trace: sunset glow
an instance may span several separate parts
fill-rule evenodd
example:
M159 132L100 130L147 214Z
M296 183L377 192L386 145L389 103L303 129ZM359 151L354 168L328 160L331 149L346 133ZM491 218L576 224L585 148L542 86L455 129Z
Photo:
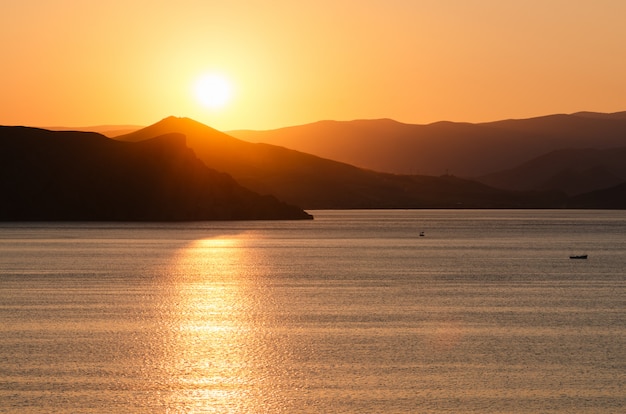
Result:
M187 0L156 4L147 0L98 2L33 0L6 2L0 15L0 48L3 58L0 80L0 124L33 126L125 124L148 125L170 115L190 117L219 129L270 129L328 119L339 120L390 118L407 123L429 123L442 120L476 122L582 111L614 112L626 109L626 56L621 52L626 34L626 2L613 0L584 1L506 2L493 0L395 1L360 0L304 2L280 0L270 3L257 1L201 2ZM189 89L209 67L228 77L237 94L229 99Z
M229 81L225 77L215 74L207 74L198 79L194 86L194 90L197 98L200 103L205 106L212 109L219 109L228 104L232 96L232 87Z

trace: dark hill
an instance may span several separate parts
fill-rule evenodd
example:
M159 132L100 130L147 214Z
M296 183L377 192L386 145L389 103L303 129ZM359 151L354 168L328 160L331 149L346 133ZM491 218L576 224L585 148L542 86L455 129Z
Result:
M185 137L179 134L164 135L139 143L129 143L112 140L96 133L74 132L57 132L25 127L0 127L0 191L3 201L0 205L0 220L76 220L155 221L188 220L267 219L300 219L311 217L300 209L280 202L270 196L261 196L237 184L230 176L207 168L185 144Z
M230 135L252 142L261 142L282 146L361 167L390 173L440 175L448 172L461 177L477 177L507 169L552 151L567 148L604 148L626 146L626 117L624 113L608 114L580 113L571 115L556 115L520 120L507 120L480 124L441 122L425 125L404 124L387 119L375 120L361 120L345 122L328 121L267 131L230 131Z
M499 208L549 207L559 206L564 202L563 195L542 193L517 193L491 188L485 185L451 176L438 177L426 176L408 176L380 173L273 145L245 142L190 119L169 117L151 126L116 139L128 141L139 141L159 135L176 132L187 136L187 143L208 167L231 174L239 183L260 193L274 195L280 199L310 209L355 208Z
M607 205L610 205L612 209L626 209L626 183L622 183L616 186L579 195L572 197L567 207L571 208L600 209L606 208Z
M621 148L599 149L566 149L554 151L522 164L512 169L477 178L477 180L488 185L500 188L520 191L539 190L559 190L571 195L575 195L610 187L626 182L626 146Z

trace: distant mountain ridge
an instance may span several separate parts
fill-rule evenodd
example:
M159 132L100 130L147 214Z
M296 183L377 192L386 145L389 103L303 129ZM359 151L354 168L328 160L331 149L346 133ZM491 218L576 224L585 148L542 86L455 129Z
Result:
M4 201L0 204L0 220L23 221L59 220L68 221L158 221L284 219L303 219L312 217L299 208L282 203L270 196L262 196L240 186L229 175L207 168L185 144L185 137L180 134L164 134L139 143L128 143L112 140L96 133L82 132L62 132L23 127L0 127L0 192Z
M515 192L500 190L475 182L448 175L440 177L381 173L326 159L278 146L243 141L187 118L169 117L153 125L116 139L135 142L158 135L176 132L186 135L189 146L205 164L211 168L228 173L244 186L262 194L272 194L280 199L307 209L360 208L554 208L567 207L567 196L557 192Z
M614 174L615 167L596 162L593 168L582 169L544 169L548 175L539 177L537 172L524 167L540 163L532 161L555 151L586 148L595 149L617 148L626 146L626 111L613 113L579 112L569 115L557 114L525 119L514 119L475 124L442 121L426 125L403 124L390 119L345 121L325 121L267 131L232 131L227 134L250 142L262 142L284 147L372 170L397 174L443 175L450 174L473 179L498 188L513 190L544 190L551 189L573 194L605 188L618 184L624 178L622 173ZM124 135L142 128L134 126L97 126L81 129L101 132L111 137Z
M438 175L449 173L464 177L477 177L508 169L554 150L569 148L606 148L626 146L626 112L610 114L581 113L569 115L560 114L520 120L506 120L479 124L448 122L441 122L425 125L404 124L389 119L345 121L322 121L310 124L266 131L229 131L230 135L251 142L262 142L285 147L366 168L389 173Z

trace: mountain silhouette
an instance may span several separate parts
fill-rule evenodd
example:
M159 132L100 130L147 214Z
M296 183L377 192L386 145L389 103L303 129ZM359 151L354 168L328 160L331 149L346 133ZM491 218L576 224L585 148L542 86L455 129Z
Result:
M536 158L511 169L477 178L477 180L488 185L500 188L523 191L536 190L551 190L558 189L570 195L575 195L616 186L626 181L626 146L621 148L599 149L588 148L556 150Z
M601 149L626 146L626 112L603 114L583 112L570 115L555 115L519 120L506 120L479 124L444 122L422 125L403 124L389 119L346 121L322 121L310 124L265 131L229 131L232 136L251 142L262 142L285 147L364 168L385 172L401 174L421 174L438 176L447 173L468 178L483 176L509 169L552 151L570 148L592 148Z
M242 185L262 194L271 194L284 201L310 209L359 208L498 208L551 207L561 206L565 201L561 193L523 193L500 190L475 182L448 175L442 177L401 175L375 172L282 147L261 143L252 143L240 140L188 118L169 117L157 123L132 133L114 138L123 141L137 142L168 133L179 133L187 136L187 144L206 165L213 169L230 174Z
M582 194L572 197L568 203L568 207L573 208L596 209L601 209L606 208L607 204L612 209L626 209L626 183L621 183L619 185L604 189Z
M180 134L162 134L152 139L136 143L115 141L96 133L82 132L58 132L26 127L0 127L0 192L4 201L0 204L0 220L117 220L156 221L189 220L270 219L300 219L312 217L299 208L280 202L271 196L262 196L242 187L226 174L209 169L185 144L185 137Z

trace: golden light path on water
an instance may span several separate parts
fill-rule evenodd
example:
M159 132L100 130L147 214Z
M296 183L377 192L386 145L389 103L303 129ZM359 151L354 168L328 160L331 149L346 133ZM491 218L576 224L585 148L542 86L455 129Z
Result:
M252 328L245 317L247 305L243 301L246 280L240 272L245 266L245 249L238 248L239 240L227 238L217 238L194 241L174 258L169 273L174 278L169 306L169 327L173 335L164 362L169 367L166 373L175 388L169 395L170 399L166 404L168 408L206 411L213 407L216 411L239 412L246 399L246 389L251 379L246 368L245 353L246 341Z
M257 264L252 256L254 249L245 248L246 236L220 237L194 241L181 251L172 259L168 274L173 278L168 302L163 305L169 343L165 344L161 359L163 379L168 385L167 397L162 403L174 412L180 411L233 413L266 411L279 412L286 407L275 394L275 374L281 358L272 351L271 330L263 327L268 312L271 308L271 296L255 276Z
M326 299L319 298L319 288L305 285L292 291L296 296L288 299L279 293L286 286L274 277L286 271L285 264L273 264L258 245L261 241L245 233L230 237L219 237L193 241L172 258L167 273L172 278L166 302L161 306L164 340L162 352L156 352L152 372L161 372L161 404L174 411L235 413L248 412L286 412L295 407L310 409L350 395L355 398L381 398L388 394L402 399L408 384L384 384L394 361L369 361L374 367L371 373L367 368L371 350L379 342L393 345L396 336L406 339L415 333L412 328L392 325L388 329L375 322L376 332L372 331L367 309L372 304L384 314L389 303L375 304L365 298L355 303L353 294L370 296L367 291L346 289L341 282L326 281L328 289L334 291L339 302L354 303L354 309L346 311L344 322L333 321L341 312ZM425 321L419 329L431 351L443 359L455 350L464 334L464 327L455 319L439 321ZM345 389L347 378L357 388ZM331 361L335 368L323 365L322 361ZM312 311L316 315L313 320L307 313ZM445 396L445 387L439 391Z

